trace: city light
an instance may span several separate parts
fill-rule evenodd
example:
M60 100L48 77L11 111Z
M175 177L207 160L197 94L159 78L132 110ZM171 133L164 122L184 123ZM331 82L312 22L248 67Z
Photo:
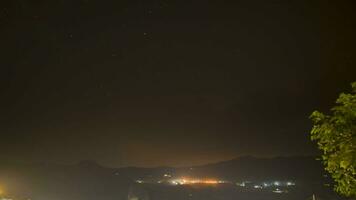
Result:
M296 184L292 182L287 182L287 186L294 186Z
M257 189L262 189L263 187L259 185L254 185L254 188Z
M272 191L275 193L283 193L283 191L278 188Z
M145 182L142 180L136 180L135 182L141 184Z
M236 183L237 186L244 187L246 186L246 182L238 183L240 182Z
M169 174L165 174L162 176L166 177L170 177L169 178L173 176Z

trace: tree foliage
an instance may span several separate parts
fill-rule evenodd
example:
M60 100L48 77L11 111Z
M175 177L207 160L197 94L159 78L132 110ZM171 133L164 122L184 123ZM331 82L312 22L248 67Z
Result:
M311 131L311 139L317 142L318 146L322 151L322 159L325 165L325 169L330 173L335 183L335 190L341 194L350 197L356 197L356 81L352 85L352 93L342 93L338 98L335 105L331 110L331 115L324 114L318 111L314 111L310 117L313 121L314 125Z

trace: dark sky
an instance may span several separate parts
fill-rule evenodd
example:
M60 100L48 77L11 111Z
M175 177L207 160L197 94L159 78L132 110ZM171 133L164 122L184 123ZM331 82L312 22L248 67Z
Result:
M104 165L113 166L137 165L142 166L172 165L177 166L207 163L243 155L266 156L313 155L318 152L307 136L311 125L307 117L315 109L328 110L339 92L349 90L349 83L356 80L356 15L354 1L264 0L196 1L140 0L109 0L105 1L83 0L76 1L70 0L9 0L0 2L0 62L1 94L0 158L29 162L45 162L72 163L87 159L96 160Z

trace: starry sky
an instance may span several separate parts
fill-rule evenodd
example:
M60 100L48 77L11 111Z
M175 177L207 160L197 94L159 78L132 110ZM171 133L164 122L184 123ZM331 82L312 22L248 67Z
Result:
M7 0L0 3L1 72L0 97L0 158L13 161L75 163L81 160L95 160L106 166L187 166L224 160L244 155L250 155L262 157L318 154L315 144L311 143L308 136L311 126L308 116L315 108L326 112L341 91L348 91L351 82L356 80L356 24L355 3L351 0L338 1L276 0L179 1L175 0L76 0Z

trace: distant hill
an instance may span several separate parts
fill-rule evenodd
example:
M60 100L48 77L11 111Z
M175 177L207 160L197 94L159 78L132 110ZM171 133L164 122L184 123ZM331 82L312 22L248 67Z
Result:
M281 157L267 158L260 158L249 156L242 157L239 157L231 160L198 166L178 168L160 167L162 168L138 168L132 167L117 169L122 173L133 179L162 176L164 174L168 173L177 176L209 177L217 177L226 179L241 180L273 180L277 179L282 180L290 180L311 181L318 182L323 181L325 172L320 161L316 160L316 157L308 156Z
M323 179L323 174L325 174L321 162L314 157L304 157L300 156L292 157L259 158L249 156L241 157L231 160L195 167L182 169L183 173L189 172L193 175L198 175L196 176L207 174L214 176L225 178L242 179L261 180L288 179L310 181L315 181Z

